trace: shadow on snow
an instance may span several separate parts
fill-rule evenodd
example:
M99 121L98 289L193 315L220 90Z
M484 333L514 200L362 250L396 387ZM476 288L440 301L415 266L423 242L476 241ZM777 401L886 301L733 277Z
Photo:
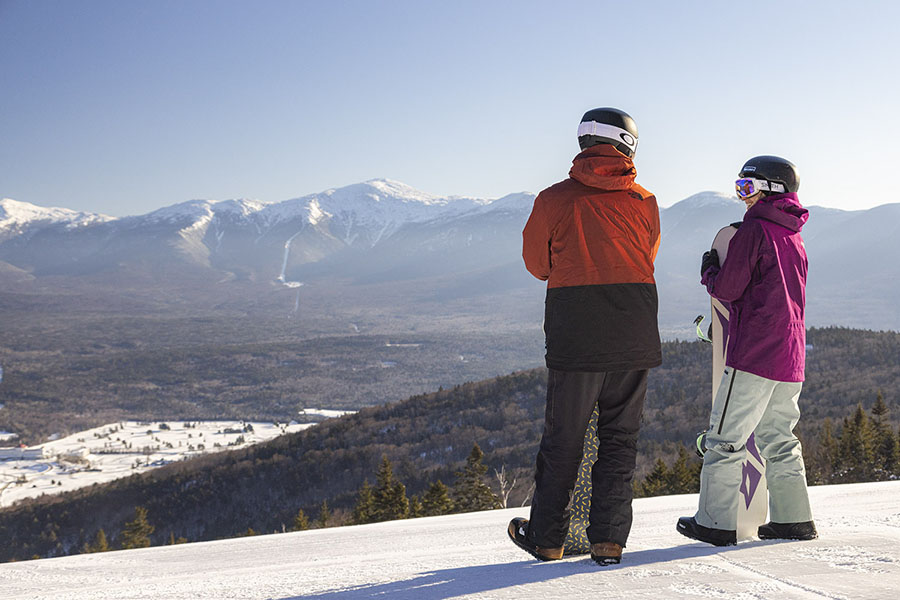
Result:
M699 558L726 552L747 548L749 544L726 547L714 547L699 542L663 549L651 549L623 554L623 564L601 567L586 557L580 559L572 558L551 562L528 561L463 567L426 572L409 579L384 583L349 586L307 595L286 597L281 600L326 600L334 598L357 600L376 598L387 598L403 600L438 600L549 581L574 575L595 573L599 576L612 571L693 558Z

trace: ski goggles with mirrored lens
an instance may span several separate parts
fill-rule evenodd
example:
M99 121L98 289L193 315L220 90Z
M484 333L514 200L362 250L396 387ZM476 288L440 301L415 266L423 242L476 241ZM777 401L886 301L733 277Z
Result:
M741 198L746 198L754 195L761 191L770 191L778 193L786 191L782 184L754 178L741 178L735 181L735 188L737 195Z

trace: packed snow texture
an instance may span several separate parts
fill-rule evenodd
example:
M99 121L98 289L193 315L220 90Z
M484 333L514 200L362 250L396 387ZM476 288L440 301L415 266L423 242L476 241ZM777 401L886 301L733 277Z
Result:
M202 599L253 598L324 600L343 599L441 600L450 598L509 599L613 598L620 600L671 598L720 598L730 600L793 599L886 599L900 596L900 481L810 488L810 494L820 538L806 542L750 541L722 549L684 538L674 531L677 517L694 513L698 496L687 495L639 499L634 503L634 527L621 565L600 567L585 556L544 563L535 561L507 540L506 525L513 516L527 516L527 508L520 508L218 541L49 559L0 565L0 596L6 600Z

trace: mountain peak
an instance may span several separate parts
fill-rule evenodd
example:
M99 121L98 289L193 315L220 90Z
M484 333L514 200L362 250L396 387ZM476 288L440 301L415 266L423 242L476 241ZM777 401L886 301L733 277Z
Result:
M268 203L252 199L232 199L215 202L214 207L215 212L232 213L243 216L247 216L260 211L269 205Z
M372 179L363 184L371 187L385 195L411 201L418 201L427 204L432 204L437 198L434 196L416 189L404 183L388 179Z
M340 201L355 200L380 202L388 200L425 205L443 204L447 202L435 196L419 190L401 182L387 179L374 179L338 188L333 188L314 196L322 196Z
M72 226L111 220L114 218L105 215L81 212L65 208L51 207L44 207L3 197L0 201L0 228L24 225L36 222L45 223L62 223Z
M682 205L692 208L701 208L713 206L728 206L736 204L738 202L734 196L730 196L719 192L711 191L704 191L690 196L672 206Z
M165 221L175 221L183 219L197 220L198 219L211 217L213 213L213 203L207 200L196 199L161 208L147 214L146 217L152 220Z
M168 221L184 219L198 219L207 218L220 213L234 214L246 216L256 213L270 205L259 200L245 199L213 200L196 199L161 208L144 215L151 219Z

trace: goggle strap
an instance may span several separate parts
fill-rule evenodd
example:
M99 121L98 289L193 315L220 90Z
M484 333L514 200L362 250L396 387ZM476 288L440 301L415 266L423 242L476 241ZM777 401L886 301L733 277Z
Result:
M638 141L636 137L626 130L612 125L590 121L580 122L578 129L577 137L581 137L587 135L597 136L608 139L615 140L622 143L633 151L636 149Z

